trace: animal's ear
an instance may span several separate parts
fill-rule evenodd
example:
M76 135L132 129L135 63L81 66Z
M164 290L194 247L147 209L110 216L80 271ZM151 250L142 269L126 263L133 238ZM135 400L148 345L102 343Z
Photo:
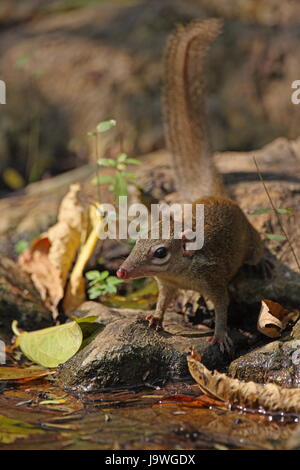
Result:
M194 255L195 251L196 250L191 250L187 249L186 244L187 243L192 242L195 240L195 236L192 230L191 229L187 229L181 233L181 247L182 255L187 257L191 257ZM191 238L192 234L194 236Z

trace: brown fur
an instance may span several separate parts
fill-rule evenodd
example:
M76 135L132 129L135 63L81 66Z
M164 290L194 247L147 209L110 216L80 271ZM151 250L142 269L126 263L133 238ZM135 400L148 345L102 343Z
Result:
M207 126L207 116L205 102L205 74L207 53L211 44L219 33L222 25L221 21L216 19L211 19L202 21L193 21L185 28L181 26L169 38L165 54L165 63L163 105L165 132L167 146L173 158L177 188L185 201L194 202L197 198L207 195L218 195L223 194L223 185L213 163L212 152L208 137Z
M204 244L202 249L189 253L184 249L183 240L173 238L156 240L150 239L137 241L136 245L119 270L119 277L130 278L152 276L158 280L159 292L155 315L150 320L150 326L161 327L165 310L179 288L197 290L215 304L216 324L213 342L218 342L222 351L230 348L231 341L227 335L228 284L243 264L256 265L263 256L263 245L258 234L237 204L222 195L222 186L221 179L214 166L206 130L206 117L204 105L204 88L202 80L207 49L219 32L220 24L218 20L206 20L201 22L194 22L185 28L180 28L169 40L166 55L165 129L169 149L172 153L176 178L178 187L185 201L194 200L201 194L201 198L195 202L204 205ZM167 248L167 256L161 260L153 255L158 247Z

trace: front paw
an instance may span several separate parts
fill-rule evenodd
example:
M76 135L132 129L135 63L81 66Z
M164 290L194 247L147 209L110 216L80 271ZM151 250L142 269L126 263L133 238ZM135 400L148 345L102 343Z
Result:
M151 315L150 315L146 317L146 321L148 321L148 327L153 328L157 331L159 331L163 330L162 321L162 319L158 317Z
M218 344L219 348L222 353L225 353L225 351L230 355L232 355L233 351L233 346L234 346L232 341L228 334L225 332L226 333L218 334L213 334L215 335L208 340L213 344Z

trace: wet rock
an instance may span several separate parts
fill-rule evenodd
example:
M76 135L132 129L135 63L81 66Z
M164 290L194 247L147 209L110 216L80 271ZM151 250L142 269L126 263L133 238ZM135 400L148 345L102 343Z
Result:
M300 387L300 351L299 347L300 343L298 339L294 339L289 341L274 341L245 355L240 357L232 362L229 367L229 375L235 378L246 381L252 381L263 384L270 382L275 383L282 386L291 388Z
M52 314L45 308L39 295L32 283L30 277L20 269L18 265L8 258L0 256L0 336L5 339L12 335L11 324L13 320L17 320L20 328L26 330L32 330L42 328L53 325Z
M180 323L178 315L170 313L166 315L165 331L159 332L149 328L144 318L146 313L133 310L109 309L93 302L86 302L77 313L81 316L98 314L98 321L107 325L87 346L59 368L58 373L58 379L59 385L65 388L80 391L88 391L112 387L133 386L151 383L163 383L169 380L183 379L189 376L187 365L186 356L192 345L203 357L203 361L210 368L221 367L229 358L221 354L217 346L210 346L204 333Z

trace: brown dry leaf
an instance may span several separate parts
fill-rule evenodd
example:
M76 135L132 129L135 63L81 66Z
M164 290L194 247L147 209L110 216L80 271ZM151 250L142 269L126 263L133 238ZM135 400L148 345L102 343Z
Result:
M272 338L276 338L280 337L281 333L287 325L288 321L294 317L298 312L291 312L285 309L279 304L271 300L263 299L262 304L260 312L258 319L257 328L260 332L267 336Z
M81 244L85 241L89 229L88 209L89 205L85 198L80 185L75 183L70 188L63 200L60 207L58 217L58 222L52 227L42 236L33 243L30 249L20 256L19 262L21 266L26 272L30 273L33 281L47 307L53 312L54 319L58 315L57 308L58 304L64 295L64 291L68 276L73 264ZM82 280L80 302L84 299L84 285Z
M58 222L48 230L47 234L51 243L49 254L49 258L51 262L60 272L60 276L63 286L65 286L67 279L80 245L84 243L87 236L89 220L88 218L89 208L89 204L79 184L72 184L68 192L62 201L59 209L58 218Z
M192 376L198 384L202 392L212 398L226 402L232 405L253 409L263 408L265 411L295 413L300 413L300 389L290 389L281 387L271 383L264 385L257 384L253 382L242 382L237 379L230 378L223 374L216 371L210 372L200 361L200 355L193 353L187 357L189 370Z
M54 372L47 369L35 368L26 367L26 368L17 367L1 366L0 369L0 381L20 381L22 382L31 380L35 380L39 378L44 377L50 374L53 374Z
M56 318L58 313L57 310L57 306L63 295L63 287L60 280L59 270L50 262L49 257L50 242L47 236L43 236L35 241L32 245L30 249L20 256L19 263L23 270L29 273L46 306L52 313L54 318Z
M200 408L205 407L207 408L212 406L216 408L224 408L225 406L224 402L213 398L205 394L206 395L201 395L197 397L194 397L182 395L175 395L164 397L160 400L159 405L174 405L174 403L181 405L185 407L195 407Z

